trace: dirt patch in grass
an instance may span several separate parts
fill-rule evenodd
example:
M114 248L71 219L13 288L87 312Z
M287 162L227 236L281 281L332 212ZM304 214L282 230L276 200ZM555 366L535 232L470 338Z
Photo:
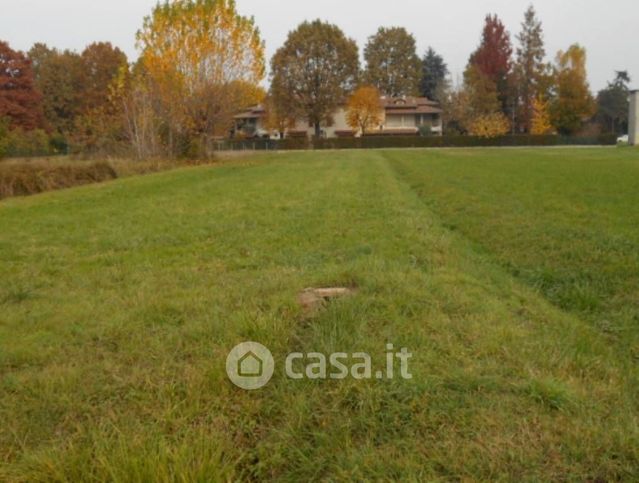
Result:
M300 293L298 300L299 303L303 309L305 315L309 316L314 314L322 308L328 303L334 300L352 295L356 292L353 288L339 287L334 287L332 288L309 288Z

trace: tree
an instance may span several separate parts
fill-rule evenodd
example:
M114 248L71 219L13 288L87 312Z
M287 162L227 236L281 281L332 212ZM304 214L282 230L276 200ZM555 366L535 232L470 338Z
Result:
M305 118L314 128L316 137L321 136L321 124L325 122L330 123L334 112L352 91L356 83L359 70L358 48L354 40L348 39L340 29L336 26L317 20L313 22L304 22L294 31L289 34L286 42L275 54L271 62L272 80L272 92L278 104L288 106L292 115L297 118Z
M0 42L0 119L8 117L11 128L21 128L27 130L36 129L43 126L42 103L42 96L36 89L31 63L23 53L12 50L7 42Z
M144 87L156 102L156 114L161 117L163 126L167 133L165 143L170 154L178 154L195 139L208 154L212 138L216 135L226 135L232 127L233 115L239 110L257 101L251 94L258 92L255 88L263 78L265 70L264 45L253 19L241 16L237 11L235 0L177 0L157 5L150 16L145 19L143 27L137 34L138 45L142 51L141 62L146 78L152 85Z
M586 49L575 43L565 52L560 51L557 56L555 71L556 85L555 97L551 107L551 114L554 126L561 134L570 135L575 134L581 127L584 121L591 117L595 111L595 104L589 89L586 68Z
M2 159L6 154L8 150L9 146L9 123L7 118L0 118L0 159Z
M83 81L81 96L83 106L82 110L86 113L93 109L104 107L108 102L111 85L116 77L121 68L127 65L127 56L119 49L106 42L99 42L87 46L81 54Z
M381 124L383 119L383 113L380 94L376 87L369 86L363 86L356 90L350 98L348 102L347 119L348 125L355 130L359 130L363 136L367 130Z
M544 62L545 54L542 23L537 19L534 7L530 6L526 12L521 32L517 37L519 44L516 52L517 58L514 70L518 88L519 106L519 116L521 129L525 132L530 132L533 114L533 105L540 96L546 96L545 88L548 68Z
M36 83L37 83L40 77L41 70L43 65L48 61L55 51L49 48L46 44L42 43L35 43L29 51L28 53L28 57L31 62L33 72Z
M35 77L35 83L39 92L43 94L43 104L44 116L49 128L60 134L68 134L74 131L76 117L81 114L83 101L82 97L84 82L84 68L81 57L77 53L66 50L62 52L48 47L44 44L35 44L29 52L29 57L34 65Z
M494 16L488 15L485 20L485 25L483 30L481 43L475 52L470 56L469 65L476 67L478 72L494 83L497 89L498 97L504 111L508 109L510 92L509 81L512 69L512 61L511 59L513 51L509 35L500 19L495 14Z
M444 123L446 131L456 133L467 133L484 136L494 136L504 134L503 130L506 125L506 132L510 124L501 110L501 106L496 85L493 81L481 72L477 66L470 64L464 74L464 85L459 86L447 95L442 102L442 107L444 111Z
M364 56L367 64L365 78L367 83L376 87L382 94L394 97L416 95L419 91L421 76L421 62L416 52L416 39L403 28L394 27L392 28L380 28L374 36L370 37L364 51Z
M600 121L603 125L610 133L623 134L628 132L629 96L629 84L631 80L627 71L617 71L615 79L611 82L609 82L607 87L599 92L597 98L598 111L597 116Z
M492 138L502 136L508 133L510 129L510 126L508 120L504 114L500 112L492 112L494 113L476 116L471 122L469 126L469 133L472 135L481 137Z
M133 149L135 157L140 160L162 156L163 152L159 135L161 124L160 118L157 114L157 104L149 80L144 71L142 64L138 62L131 69L125 68L121 69L112 87L111 100L117 111L121 113L121 118L124 124L124 131L126 139Z
M440 100L443 112L442 117L444 132L447 134L463 134L468 132L468 126L472 117L471 113L469 97L465 86L456 86L447 93L447 95Z
M82 66L79 97L80 103L72 132L69 135L75 145L81 148L85 154L107 154L119 151L123 136L123 125L122 114L116 103L112 102L112 96L114 84L120 71L128 66L126 55L119 49L114 47L109 43L92 43L85 48L80 57Z
M271 131L275 131L280 135L280 139L284 139L285 132L289 129L295 126L295 118L291 115L291 111L288 107L286 103L282 104L278 104L277 99L271 91L267 95L264 101L264 107L266 112L265 121L266 128ZM284 95L279 99L287 99Z
M499 100L497 86L494 81L480 71L478 67L471 65L464 74L464 87L467 93L471 117L477 117L491 114L501 111L501 104Z
M449 74L448 68L442 56L436 53L432 47L429 48L422 61L422 75L420 92L423 96L436 101L441 101L442 91L448 86L447 78Z
M539 95L537 98L533 100L532 107L532 117L529 132L534 135L543 135L552 133L553 130L550 113L550 104Z

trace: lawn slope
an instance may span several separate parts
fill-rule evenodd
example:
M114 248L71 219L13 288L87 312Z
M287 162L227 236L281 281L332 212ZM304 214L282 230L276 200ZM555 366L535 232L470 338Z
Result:
M260 157L254 165L188 169L0 203L0 420L0 479L20 481L275 479L287 481L330 479L624 479L637 472L639 443L636 412L625 389L628 376L623 358L590 321L560 309L457 232L452 231L426 201L386 151L295 153ZM384 360L386 342L411 349L411 381L290 381L279 369L268 387L256 393L242 392L228 381L224 370L227 351L244 340L255 340L269 346L280 366L288 351L369 352L378 364ZM357 294L308 319L295 300L306 286L356 286Z

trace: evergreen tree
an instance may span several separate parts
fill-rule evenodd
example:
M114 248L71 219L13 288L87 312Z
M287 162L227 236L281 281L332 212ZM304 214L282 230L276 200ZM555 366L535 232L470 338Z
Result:
M449 73L447 65L441 55L437 54L433 48L430 46L422 61L422 74L421 87L420 91L423 96L433 100L441 101L442 90L447 87L447 78Z
M611 133L620 134L624 134L628 132L629 97L629 84L631 80L627 71L618 71L614 80L608 83L607 87L599 92L597 97L598 111L597 116L604 129Z
M544 88L544 79L547 74L547 66L544 62L545 54L542 23L537 19L535 9L531 5L526 12L521 32L517 37L519 45L516 52L517 56L515 67L515 71L519 102L519 124L521 131L530 132L534 109L533 105L539 97L546 97L547 93L543 92Z

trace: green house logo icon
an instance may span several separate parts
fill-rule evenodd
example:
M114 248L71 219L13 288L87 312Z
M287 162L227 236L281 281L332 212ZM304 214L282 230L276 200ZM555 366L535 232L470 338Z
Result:
M262 377L264 370L264 362L253 352L249 350L243 357L238 360L238 367L237 374L241 377L254 377L252 378Z
M226 371L232 383L238 387L247 390L256 390L261 388L268 384L274 374L275 366L275 361L269 349L261 344L254 342L245 342L238 345L231 350L226 361Z

